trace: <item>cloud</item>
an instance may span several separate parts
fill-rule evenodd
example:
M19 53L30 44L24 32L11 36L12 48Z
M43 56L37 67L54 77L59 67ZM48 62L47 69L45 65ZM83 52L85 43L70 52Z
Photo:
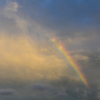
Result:
M72 58L75 58L75 61L79 64L82 71L85 75L88 82L91 86L95 86L99 87L100 80L99 79L100 74L99 73L99 61L100 59L99 52L95 51L100 47L98 46L99 40L99 30L92 29L92 26L89 27L90 23L95 23L93 22L96 17L92 18L91 19L91 15L95 14L89 10L89 1L85 2L80 0L71 2L70 0L65 0L62 2L61 0L55 1L48 0L48 2L45 0L42 1L38 0L30 1L28 0L24 1L20 1L16 0L16 2L11 1L6 4L0 12L0 50L0 85L5 86L10 84L10 87L15 87L21 89L28 84L34 83L30 87L32 92L28 92L31 90L18 90L22 93L20 95L24 96L27 100L28 96L32 99L34 98L38 98L38 95L42 98L41 92L44 95L43 100L50 98L55 100L59 98L62 100L62 98L70 100L80 99L84 99L86 100L92 98L96 100L99 96L99 92L96 93L97 89L95 90L96 94L92 95L94 92L87 90L75 72L71 67L63 56L58 50L54 44L49 40L54 37L58 39L64 46L69 52ZM1 89L1 95L13 95L13 89ZM35 83L41 81L46 81L49 85L39 83ZM94 4L90 6L95 7ZM45 2L50 4L46 5ZM22 8L20 6L22 2ZM59 5L60 7L62 9L59 9ZM82 9L82 12L79 10ZM74 16L73 18L70 16Z
M64 42L64 45L71 50L78 49L90 50L94 50L98 49L98 47L97 43L99 42L99 38L97 37L100 37L99 34L99 15L100 17L99 8L100 8L99 5L100 2L97 0L90 2L89 0L87 1L80 0L76 1L72 0L73 1L67 0L68 1L64 0L63 2L60 0L56 1L56 0L51 2L49 6L46 6L44 2L46 2L46 0L41 1L39 0L30 1L26 0L24 4L23 2L25 1L20 2L17 0L20 4L22 4L24 10L23 11L23 12L27 10L28 13L31 17L34 20L46 29L48 28L49 29L54 31L53 33L51 32L48 34L52 36L50 37L55 37L59 38L60 41ZM30 10L33 9L33 12ZM60 9L59 7L60 5ZM34 13L35 12L37 13Z
M75 57L74 58L78 60L87 61L90 59L86 56L78 54L77 54L73 56Z
M66 97L69 96L65 93L59 93L58 92L57 97Z
M70 78L74 79L79 80L79 79L71 68L69 67L68 66L64 59L64 58L59 52L50 40L49 34L52 32L53 35L53 31L45 28L43 25L43 27L38 23L32 19L21 16L18 9L20 9L18 2L8 2L5 6L3 10L2 17L3 15L2 21L2 25L0 26L4 27L0 30L0 46L1 50L0 52L1 58L0 68L2 81L14 80L23 82L24 81L35 81L43 79L46 80L53 80L58 79L63 76L67 76L66 77L70 75ZM74 75L74 76L70 74L71 73L75 74Z
M12 34L10 33L14 34L14 33L18 34L18 33L22 34L25 33L23 34L28 33L27 30L27 21L26 21L22 18L20 16L18 10L18 8L20 8L19 4L16 2L11 2L11 1L7 3L1 12L1 15L5 17L1 19L3 19L3 24L5 19L6 19L6 22L8 29L7 32L9 31L9 28L10 30L11 31L8 33ZM12 31L12 28L11 30L10 27L14 28L16 30ZM9 27L8 27L8 23L9 23ZM4 27L6 27L5 25ZM5 32L5 29L4 30Z
M10 1L9 3L8 1L4 9L6 11L18 12L17 11L19 6L17 2L14 2Z
M0 89L0 95L13 95L17 92L15 90L11 89Z
M21 37L20 35L19 37L13 36L1 35L0 44L1 52L0 50L1 59L0 57L1 61L0 65L1 77L3 79L7 79L8 81L9 77L11 79L15 79L15 78L21 81L28 80L33 81L31 80L36 80L46 78L47 80L51 80L57 78L59 78L62 73L64 66L66 66L66 64L63 60L59 58L55 55L54 56L55 52L57 55L56 48L53 52L53 48L52 51L51 50L50 52L48 47L46 47L47 51L46 49L47 54L44 54L45 47L38 47L38 44L34 44L36 43L29 37L23 36ZM59 55L59 52L58 53Z
M49 90L51 88L49 86L42 84L34 84L29 87L34 91L42 91Z
M71 87L73 88L70 87L66 89L66 93L70 96L77 99L83 99L88 100L90 97L90 91L88 91L88 89L80 87Z
M99 100L100 98L100 92L98 92L97 95L97 100Z
M55 96L55 100L63 100L61 99L66 100L66 99L70 100L69 95L68 97L67 93L59 93Z

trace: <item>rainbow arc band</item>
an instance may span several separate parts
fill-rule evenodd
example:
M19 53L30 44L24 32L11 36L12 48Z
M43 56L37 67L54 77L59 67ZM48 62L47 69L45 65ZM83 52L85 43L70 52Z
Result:
M88 82L87 81L80 69L79 67L73 59L69 54L67 50L65 50L65 48L61 45L57 43L56 39L52 39L51 41L55 44L60 51L66 58L73 69L74 69L81 80L85 85L85 86L89 88Z

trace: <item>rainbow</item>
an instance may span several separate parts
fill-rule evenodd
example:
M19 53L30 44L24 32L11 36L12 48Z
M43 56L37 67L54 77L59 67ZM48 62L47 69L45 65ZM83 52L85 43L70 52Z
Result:
M61 45L57 43L56 39L54 39L50 40L54 43L64 56L65 56L69 63L76 72L79 77L83 83L84 83L86 87L89 87L88 83L86 79L81 71L79 67L69 54L67 50L65 50L65 48Z

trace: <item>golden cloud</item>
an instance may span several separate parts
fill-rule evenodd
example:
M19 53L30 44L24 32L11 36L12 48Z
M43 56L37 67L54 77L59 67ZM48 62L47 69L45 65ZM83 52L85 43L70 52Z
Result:
M54 46L49 44L49 46L47 47L43 46L43 49L41 45L39 48L40 43L39 45L28 36L10 36L6 34L7 35L1 35L0 38L0 78L3 79L7 79L7 80L11 79L22 80L27 80L31 81L38 80L45 78L49 80L56 79L60 77L65 74L64 71L65 68L67 68L67 64L66 63L62 58L59 53L54 47Z

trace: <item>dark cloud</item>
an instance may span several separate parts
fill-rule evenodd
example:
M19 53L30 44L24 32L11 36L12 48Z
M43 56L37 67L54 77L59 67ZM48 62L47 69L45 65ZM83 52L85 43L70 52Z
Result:
M42 84L34 84L29 87L34 91L43 91L48 89L49 91L50 87L49 86Z
M55 98L57 100L64 100L69 99L70 100L70 99L66 93L58 93Z
M76 98L77 99L82 99L85 100L83 99L88 100L90 98L89 94L90 94L88 90L89 89L87 89L80 87L70 87L66 89L66 93L72 97Z
M57 96L60 97L66 97L68 95L65 93L58 93Z
M56 96L57 99L60 100L58 99L63 99L66 100L64 99L68 98L68 94L66 93L58 93Z
M0 89L0 95L13 95L17 92L15 90L11 89Z

